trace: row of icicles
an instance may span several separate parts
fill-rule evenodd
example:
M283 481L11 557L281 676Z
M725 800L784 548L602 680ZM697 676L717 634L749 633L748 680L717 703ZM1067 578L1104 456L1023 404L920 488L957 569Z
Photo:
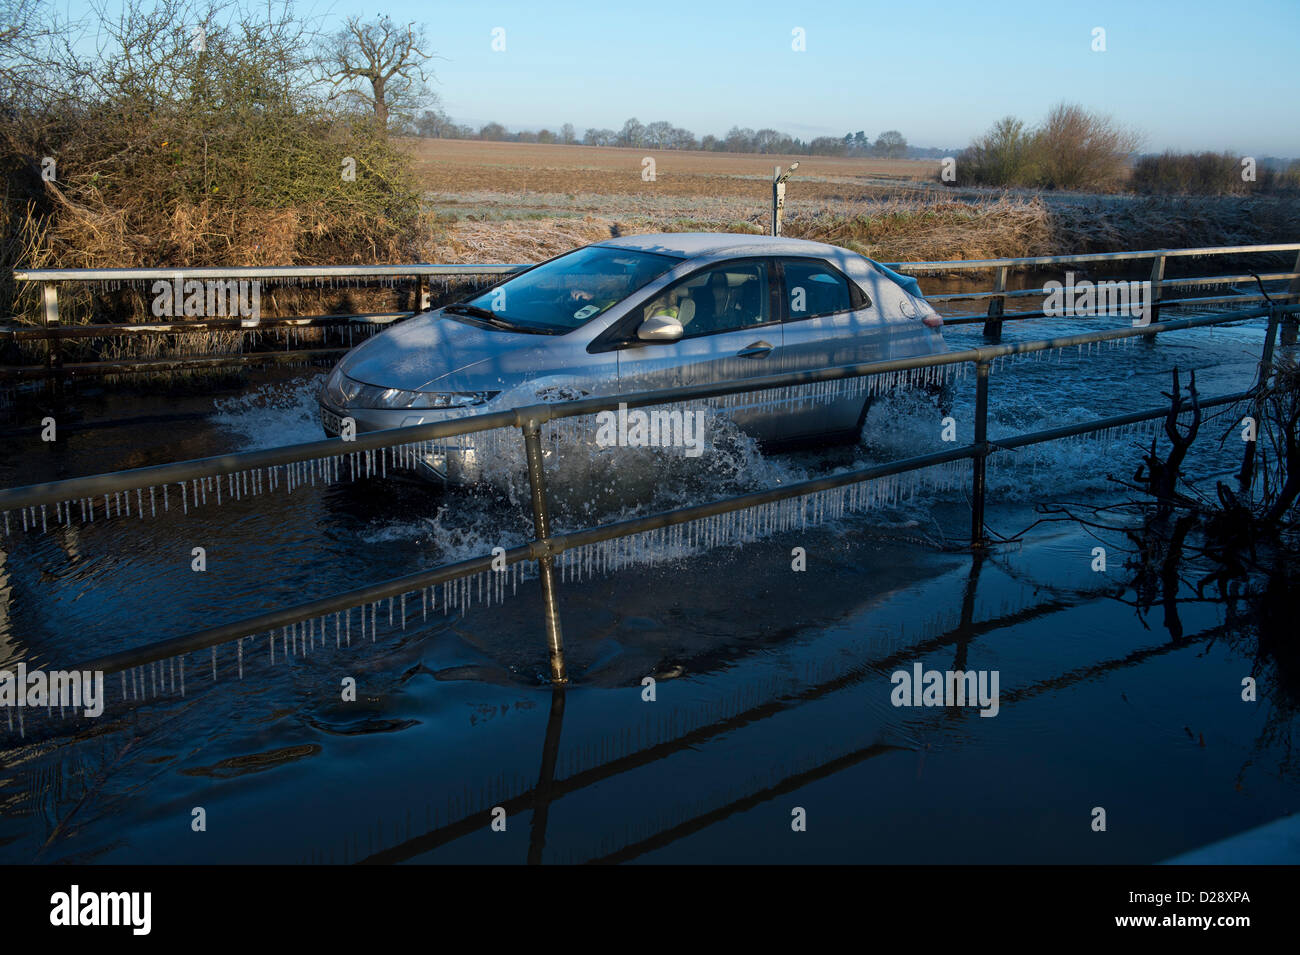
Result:
M298 462L124 490L7 511L0 518L5 536L20 528L25 532L46 532L49 528L126 517L142 519L178 509L187 516L191 509L278 491L292 493L299 488L386 476L389 468L414 469L419 461L463 447L471 447L479 465L515 461L523 467L521 435L515 428L489 430L449 440L421 442L360 452L351 452ZM765 391L759 404L745 406L752 410L769 407L790 410L791 406L834 401L847 396L880 395L897 390L933 385L963 373L964 365L916 369ZM545 422L542 438L558 451L566 441L580 445L593 440L597 423L594 414ZM722 412L745 400L734 395L708 399L696 407ZM687 449L669 447L662 450L679 453ZM664 409L686 406L668 404Z
M1141 421L1054 439L1047 443L1056 446L1095 444L1103 445L1126 439L1140 439L1145 447L1149 442L1144 439L1154 438L1165 434L1165 424L1166 418L1162 416ZM987 458L989 469L1017 464L1016 454L998 453L997 438L990 438L994 453ZM1180 413L1177 420L1179 427L1185 430L1191 425L1195 413L1189 410ZM1011 450L1015 452L1024 451L1024 447Z
M292 493L300 489L374 477L386 477L389 468L414 468L418 460L432 452L436 446L429 441L320 458L113 492L57 502L53 505L35 505L3 513L4 531L7 536L20 524L25 531L46 530L76 522L90 524L110 518L155 516L178 509L186 516L193 509L277 491Z

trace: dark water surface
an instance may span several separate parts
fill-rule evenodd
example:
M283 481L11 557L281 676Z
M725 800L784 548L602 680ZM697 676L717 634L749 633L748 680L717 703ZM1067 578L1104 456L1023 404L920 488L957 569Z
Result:
M265 636L220 649L216 682L207 651L184 658L184 692L123 704L119 675L109 676L110 710L98 721L29 713L21 729L0 719L0 862L709 861L938 862L1154 862L1293 812L1298 790L1291 740L1298 686L1284 665L1259 654L1254 629L1235 601L1190 586L1209 569L1187 566L1173 588L1153 593L1132 541L1121 531L1051 521L978 559L959 547L970 531L965 471L956 487L898 486L912 498L862 514L707 552L668 551L645 565L562 583L560 601L572 687L556 694L545 684L546 652L535 580L508 583L505 603L452 610L415 601L379 611L375 630L313 633L311 651L272 661ZM0 667L63 665L526 541L532 524L526 505L501 490L441 490L391 477L330 488L312 487L143 520L124 519L0 538ZM31 431L4 450L0 478L4 486L314 439L316 371L255 376L244 390L217 397L76 398L86 418L188 412L183 420L72 432L51 449ZM992 377L991 438L1162 404L1171 368L1194 369L1204 395L1248 385L1263 341L1262 322L1007 364ZM555 473L560 529L942 448L940 410L903 396L874 406L858 447L776 456L735 440L685 476L642 457L584 484ZM1079 513L1133 496L1107 477L1130 477L1141 455L1134 435L1005 452L991 462L988 526L1007 538L1036 523L1038 502L1069 502ZM998 671L999 711L891 705L891 673L923 668ZM1208 421L1187 470L1210 487L1241 460L1232 416ZM957 381L958 439L970 441L973 378ZM1042 321L1008 327L1008 339L1043 337ZM952 329L953 348L978 341L978 327ZM170 687L180 660L146 673ZM1242 702L1241 680L1259 679L1259 701ZM207 548L207 573L189 569L195 546ZM1091 830L1093 807L1106 809L1107 832ZM807 571L791 571L792 548L807 551ZM358 702L341 702L344 679L356 679ZM206 810L207 832L190 831L194 808ZM1096 546L1107 548L1107 571L1092 570ZM505 809L505 832L490 828L494 806ZM619 499L618 489L648 488L641 500ZM655 676L655 701L643 699L643 677ZM806 812L806 832L791 830L795 809Z

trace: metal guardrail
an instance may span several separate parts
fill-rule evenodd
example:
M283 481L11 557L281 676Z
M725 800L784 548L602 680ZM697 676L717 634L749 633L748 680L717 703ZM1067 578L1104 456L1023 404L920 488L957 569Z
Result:
M280 352L63 363L60 346L63 340L117 336L164 335L216 330L249 333L276 328L382 324L403 319L430 307L429 280L436 277L499 276L526 268L531 264L493 264L459 265L421 263L409 265L238 267L200 267L181 269L16 269L15 281L42 285L42 326L0 326L0 340L24 341L45 340L49 343L45 366L0 366L0 378L49 378L60 381L66 376L127 374L320 359L343 353L344 348L301 350L297 359ZM100 283L175 280L179 278L283 281L316 280L318 284L349 279L364 281L406 279L414 282L417 311L378 314L267 319L250 328L236 321L209 320L101 325L60 325L57 283ZM984 323L985 339L1000 342L1003 321L1049 317L1041 311L1006 313L1007 300L1048 294L1044 288L1009 290L1006 285L1011 270L1057 265L1103 264L1150 260L1151 316L1155 321L1163 308L1264 301L1263 293L1245 292L1226 296L1168 299L1161 293L1175 287L1226 285L1255 280L1291 282L1285 296L1300 301L1300 243L1271 244L987 259L881 263L892 270L915 275L989 270L995 274L992 290L925 296L931 302L989 299L987 313L946 317L946 324ZM1298 253L1292 272L1164 278L1169 259L1285 253Z
M1047 289L1007 290L1009 271L1051 265L1101 264L1150 260L1151 318L1158 319L1161 308L1268 300L1262 292L1194 298L1165 299L1162 293L1166 288L1202 285L1222 285L1248 281L1291 280L1284 297L1300 301L1300 243L1279 243L1245 246L1226 246L1106 253L884 264L893 270L916 275L959 271L990 270L995 273L991 291L927 296L928 301L990 299L985 315L968 315L945 318L947 324L984 323L984 335L987 340L1000 341L1003 321L1047 317L1042 311L1008 314L1005 310L1007 298L1045 296ZM1281 273L1165 278L1166 266L1169 259L1286 253L1294 251L1297 255L1292 272ZM1289 341L1294 341L1294 323L1286 332Z
M1200 408L1231 404L1255 396L1270 374L1272 350L1283 317L1297 313L1300 304L1175 320L1028 342L984 346L940 355L866 363L750 379L719 385L696 386L532 405L510 410L280 448L214 457L0 491L0 507L8 527L10 511L20 511L24 521L45 523L44 507L53 504L65 523L71 520L70 502L79 500L94 499L134 491L143 517L142 489L180 485L183 504L187 484L197 490L200 479L228 477L237 489L248 474L278 467L289 481L303 462L333 462L335 467L321 467L321 476L338 475L338 462L348 459L354 471L374 452L392 450L394 463L426 442L503 428L519 428L524 443L534 520L534 540L496 555L497 568L535 559L538 565L552 680L561 686L566 680L554 558L568 550L612 540L965 459L972 460L971 545L978 550L988 546L984 522L986 462L991 453L1167 416L1167 407L988 441L987 428L989 373L993 362L1006 357L1246 321L1267 315L1269 320L1258 380L1250 391L1201 399ZM974 442L953 449L559 535L552 534L540 436L542 423L623 408L629 409L877 375L972 363L976 370ZM494 556L489 554L101 657L81 668L116 672L206 648L248 636L307 621L493 569Z
M64 363L60 345L67 339L172 335L206 331L229 331L255 334L270 329L370 326L402 320L430 306L430 279L442 277L505 275L529 267L525 264L483 264L455 265L421 263L409 265L206 267L175 269L126 268L116 269L15 269L14 281L41 285L41 325L0 325L0 340L20 341L43 340L48 341L45 366L0 366L0 379L48 378L58 382L68 375L114 375L309 360L342 354L347 348L315 349L314 355L273 352L152 359ZM318 285L352 279L362 283L380 280L411 280L417 311L369 314L306 316L260 320L250 327L235 319L206 319L158 322L85 325L60 324L58 283L99 283L177 281L207 279L275 281L315 280Z

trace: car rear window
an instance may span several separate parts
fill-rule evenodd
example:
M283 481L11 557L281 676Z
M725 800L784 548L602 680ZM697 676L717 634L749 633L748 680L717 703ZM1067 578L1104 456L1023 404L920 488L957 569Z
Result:
M847 279L837 270L825 264L806 260L783 260L788 315L791 321L853 310L853 300Z

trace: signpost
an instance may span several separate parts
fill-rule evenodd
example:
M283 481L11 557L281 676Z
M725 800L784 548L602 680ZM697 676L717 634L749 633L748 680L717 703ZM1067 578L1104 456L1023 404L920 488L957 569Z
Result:
M800 165L796 160L783 175L780 166L775 167L773 186L772 211L772 236L781 236L781 231L786 182L790 174Z

